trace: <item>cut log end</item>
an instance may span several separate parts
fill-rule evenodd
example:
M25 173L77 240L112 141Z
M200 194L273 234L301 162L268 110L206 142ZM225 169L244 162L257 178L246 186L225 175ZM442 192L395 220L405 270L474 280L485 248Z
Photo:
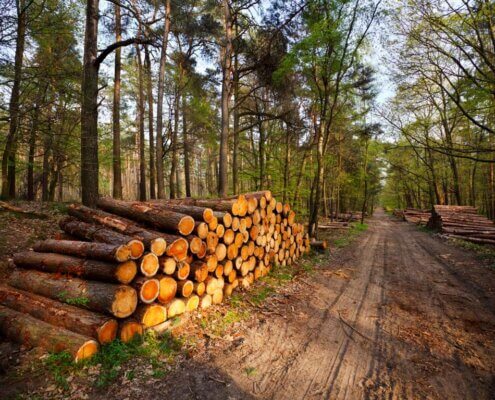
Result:
M147 277L152 277L156 275L158 271L159 267L159 261L157 256L153 253L149 253L145 255L144 255L141 261L140 268L142 274Z
M122 262L129 260L131 257L131 248L127 245L122 245L118 247L115 253L115 256L117 261Z
M200 299L198 295L192 295L187 299L186 306L186 311L189 312L196 310L198 308Z
M151 241L150 246L150 251L157 256L162 256L165 252L167 247L167 243L165 239L161 238L156 238Z
M147 328L155 326L161 324L167 320L167 311L166 307L157 304L153 304L145 307L147 308L141 318L141 323Z
M172 243L167 250L167 255L173 257L178 261L182 261L186 259L188 250L189 249L189 245L186 239L182 238L179 238Z
M137 335L139 336L143 335L144 330L142 324L135 321L126 321L121 325L120 334L119 336L121 341L125 343L129 342Z
M112 314L119 318L125 318L131 315L135 310L137 306L137 295L136 291L132 288L125 285L121 285L115 292L114 300L112 304Z
M203 211L203 218L204 222L208 223L213 219L214 215L214 213L212 209L210 208L205 208Z
M75 359L76 362L86 359L90 358L95 354L96 354L99 348L99 347L98 343L94 340L90 340L86 342L85 342L79 349L76 354Z
M118 325L117 321L112 319L105 322L102 326L97 329L97 335L98 341L102 344L110 343L111 342L116 338L118 329Z
M193 218L189 216L182 217L178 225L178 230L182 235L186 236L192 233L195 227L195 222Z
M177 291L177 284L176 280L170 277L162 277L159 281L159 294L158 299L161 303L165 304L169 302L174 298Z
M138 240L132 240L126 244L129 248L131 253L131 258L134 259L138 259L144 254L145 248L144 243Z
M196 254L200 253L202 249L203 245L202 247L203 242L199 237L195 236L191 237L190 236L189 246L191 253Z
M141 286L139 296L141 301L146 304L149 304L156 300L159 294L160 285L158 279L147 279Z
M168 314L169 318L182 314L186 311L186 306L185 302L181 299L177 299L172 300L168 306Z
M201 309L205 309L209 308L212 304L212 296L208 294L205 294L205 295L201 297L199 306Z
M116 270L116 276L118 281L124 284L127 284L131 282L135 277L137 273L137 266L136 264L133 260L129 260L124 262L120 263Z

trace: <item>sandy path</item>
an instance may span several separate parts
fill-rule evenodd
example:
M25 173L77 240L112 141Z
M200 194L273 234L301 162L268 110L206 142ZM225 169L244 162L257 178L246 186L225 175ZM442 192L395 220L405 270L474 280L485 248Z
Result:
M380 212L369 222L370 230L341 256L298 284L300 289L277 303L275 313L256 316L256 323L245 332L242 341L221 350L209 350L199 358L194 357L179 370L147 394L147 398L162 398L165 394L174 398L201 399L241 399L252 398L277 399L495 399L495 270L480 266L474 256L432 237L413 226L393 219ZM181 382L179 390L170 382Z

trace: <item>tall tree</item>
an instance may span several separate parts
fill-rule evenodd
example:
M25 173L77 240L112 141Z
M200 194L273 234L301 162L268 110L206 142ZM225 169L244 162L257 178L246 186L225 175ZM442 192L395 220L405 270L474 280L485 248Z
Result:
M121 48L117 48L115 51L114 72L113 108L112 118L113 138L113 198L122 199L122 182L121 159L121 153L120 110L121 70ZM121 9L120 5L116 3L115 6L115 38L116 42L120 42L122 38L121 17Z
M19 127L20 93L24 52L26 36L27 20L27 13L30 2L26 5L25 0L16 0L17 20L17 32L15 56L13 85L10 98L9 109L9 129L2 159L2 189L1 194L3 198L14 198L16 193L16 144Z

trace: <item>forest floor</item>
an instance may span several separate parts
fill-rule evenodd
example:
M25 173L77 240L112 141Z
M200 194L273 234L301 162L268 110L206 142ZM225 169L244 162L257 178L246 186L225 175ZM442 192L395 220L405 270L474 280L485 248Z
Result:
M76 368L61 357L50 356L36 362L37 352L18 351L0 378L0 398L146 399L247 399L252 398L303 399L358 399L362 398L419 399L494 399L495 393L495 257L443 241L433 235L378 211L368 222L369 228L366 232L348 232L332 240L332 251L324 255L315 255L290 268L279 268L248 292L233 296L227 304L211 308L205 314L194 313L177 324L172 335L160 340L150 340L146 351L116 346L104 350L96 363Z

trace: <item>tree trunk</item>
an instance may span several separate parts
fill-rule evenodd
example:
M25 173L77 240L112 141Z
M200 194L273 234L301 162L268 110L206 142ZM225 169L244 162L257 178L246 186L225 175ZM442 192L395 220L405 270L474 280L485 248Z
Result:
M127 245L116 245L104 243L82 242L78 241L49 239L47 240L34 243L33 250L39 252L49 252L72 255L82 258L87 258L111 262L124 262L130 260L131 256L131 251Z
M112 112L113 123L112 127L113 131L113 198L122 199L122 182L121 159L121 148L120 125L120 96L121 74L121 48L117 48L115 51L114 76L113 105L113 114ZM115 38L117 42L121 40L121 9L119 5L115 4Z
M155 188L156 176L155 149L154 129L153 124L154 119L153 106L152 76L151 63L148 45L145 45L145 63L146 77L147 89L148 111L149 144L150 164L150 198L155 200L156 196Z
M22 74L22 68L25 44L27 17L27 7L24 0L16 0L17 16L17 32L15 56L14 67L14 78L9 107L9 127L2 159L2 187L1 196L6 199L15 197L16 187L15 167L16 157L16 145L19 127L20 89Z
M136 52L138 76L138 102L137 107L138 111L139 131L139 172L140 170L139 179L139 201L145 201L147 196L146 193L146 171L145 148L144 118L145 109L144 100L144 96L143 70L140 46L136 43Z
M98 351L98 343L90 338L52 325L34 318L29 315L14 311L4 306L0 306L0 331L2 335L13 341L18 342L28 347L41 347L50 352L55 352L68 351L74 358L76 362L90 357Z
M88 206L94 206L99 196L99 190L98 186L99 178L98 151L98 132L97 128L98 118L98 77L99 65L96 61L97 55L98 22L99 18L99 0L87 0L86 13L83 66L81 117L81 179L82 203Z
M218 194L220 196L226 196L228 189L228 149L229 129L230 111L229 107L231 93L232 79L232 18L229 0L223 0L222 4L224 16L224 27L225 31L224 44L221 50L222 83L221 100L221 127L220 144Z
M182 96L182 119L183 135L184 157L184 167L185 185L186 197L191 197L191 181L190 160L191 154L189 150L189 141L187 129L187 118L186 120L187 112L187 98L184 93Z
M118 318L124 318L129 316L135 311L137 304L137 294L135 290L129 286L83 280L75 278L71 278L61 277L53 274L28 270L19 270L15 269L12 273L9 280L10 285L19 289L29 291L33 293L92 310L99 312L108 313Z
M165 23L162 41L162 45L160 57L160 63L158 81L157 117L157 127L156 158L157 166L156 164L157 178L157 191L158 189L157 197L161 199L165 198L164 185L163 160L163 101L164 93L166 60L167 56L168 37L170 29L170 13L171 9L170 4L170 0L166 0L165 11Z
M82 335L94 338L103 344L113 341L116 337L118 326L117 321L107 316L79 308L28 292L15 289L8 286L0 285L0 304L21 313L28 314L37 319L45 322L57 327L63 328Z
M234 95L233 124L233 153L232 164L233 188L234 194L239 194L239 164L238 159L239 155L240 127L239 106L240 108L239 99L239 71L238 48L236 47L234 55L233 85ZM235 26L235 36L237 39L238 33L238 24L236 19Z
M172 153L171 162L170 176L169 180L170 188L170 199L176 199L178 190L177 189L178 182L177 175L177 165L178 161L177 148L178 128L179 122L179 90L177 86L176 90L174 104L174 125L173 130L171 133L171 149Z
M128 284L133 280L137 273L137 267L134 261L127 261L123 263L110 263L89 259L77 258L72 256L55 253L44 253L29 251L14 254L14 263L19 267L47 272L62 274L69 274L76 277L80 277L92 280L108 282Z

